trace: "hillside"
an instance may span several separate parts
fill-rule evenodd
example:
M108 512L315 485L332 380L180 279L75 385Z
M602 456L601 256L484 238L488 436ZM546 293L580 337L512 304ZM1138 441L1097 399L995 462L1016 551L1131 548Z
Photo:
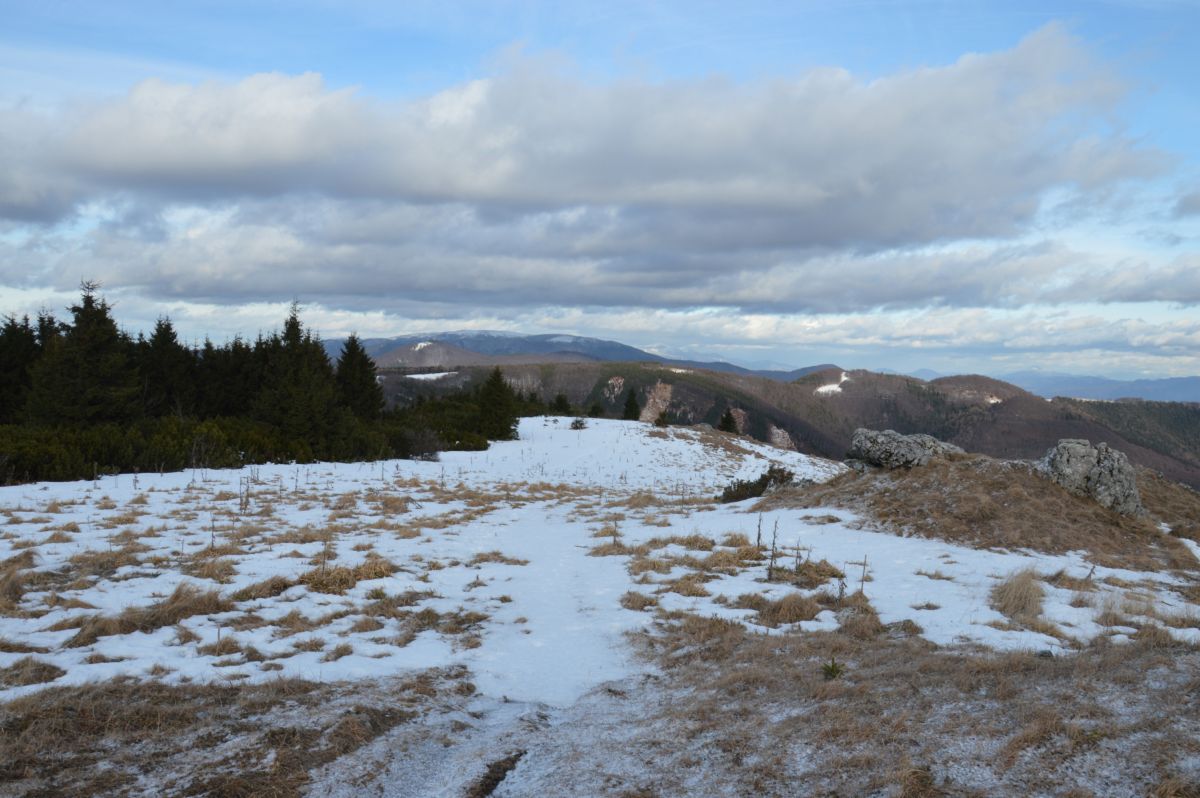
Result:
M0 726L0 789L4 794L542 796L1050 794L1168 795L1200 783L1190 741L1200 732L1195 702L1179 699L1195 689L1199 564L1193 542L1107 520L1048 483L1015 482L1002 509L1016 518L1047 501L1078 514L1095 534L1076 540L900 533L873 507L845 508L847 470L841 465L710 431L593 419L575 430L566 418L524 418L518 440L425 462L277 465L0 488ZM773 465L787 468L830 499L798 505L785 490L763 503L716 504L719 487ZM1148 505L1164 519L1194 513L1194 495L1155 483ZM905 486L908 497L937 497L963 475L951 469ZM950 464L975 468L978 456Z
M1200 487L1200 404L1141 402L1103 403L1063 399L1045 400L1008 383L982 376L946 377L927 382L908 376L861 371L821 370L788 383L758 376L643 363L594 362L590 363L511 365L504 372L516 388L548 399L561 392L577 407L587 408L598 402L610 416L619 416L626 390L635 389L646 421L654 421L661 412L674 423L716 425L727 406L735 411L741 431L755 438L820 456L841 460L857 427L927 433L974 451L1002 458L1036 459L1062 437L1104 441L1128 454L1133 462L1195 487ZM393 400L407 402L420 393L458 388L480 377L482 372L467 369L434 382L415 381L398 372L385 371L385 386Z

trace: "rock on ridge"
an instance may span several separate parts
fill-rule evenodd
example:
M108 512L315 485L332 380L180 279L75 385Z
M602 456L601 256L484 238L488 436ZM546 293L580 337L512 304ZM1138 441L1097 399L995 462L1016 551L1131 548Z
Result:
M855 431L848 457L866 464L891 469L924 466L932 459L954 453L964 453L960 447L939 440L927 434L903 435L892 430L879 431L860 428Z
M1061 439L1037 464L1039 470L1052 481L1076 495L1092 498L1103 506L1126 516L1140 516L1145 514L1136 483L1136 472L1124 453L1110 448L1105 442L1094 446L1086 439Z

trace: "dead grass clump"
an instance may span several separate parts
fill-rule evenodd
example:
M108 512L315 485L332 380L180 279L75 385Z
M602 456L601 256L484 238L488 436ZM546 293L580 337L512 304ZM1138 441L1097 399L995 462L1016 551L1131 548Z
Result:
M743 533L728 533L721 539L721 545L730 548L736 548L749 547L752 545L747 535Z
M30 657L25 657L6 668L0 668L0 684L6 687L23 686L46 683L54 681L67 672L53 664Z
M620 598L620 603L623 608L635 611L642 611L646 609L657 605L657 599L635 591L628 591Z
M68 560L71 570L76 577L96 576L102 578L110 578L119 568L139 564L138 555L148 550L146 546L139 544L131 544L118 549L102 550L88 550L75 555Z
M336 567L334 568L316 568L301 575L299 582L313 591L327 594L342 595L349 589L354 587L357 581L355 573L352 569L344 567Z
M528 564L528 560L510 557L497 550L475 554L468 565L475 566L485 563L496 563L521 566Z
M946 574L937 569L931 572L923 569L919 569L914 572L917 575L923 576L932 580L954 581L954 577Z
M694 573L689 573L664 585L662 592L672 592L689 597L706 597L712 594L704 586L704 579L702 575Z
M1080 592L1086 592L1095 591L1097 588L1090 576L1082 578L1070 576L1065 570L1060 570L1043 580L1058 588Z
M767 602L758 609L757 621L763 625L770 627L812 620L820 613L822 608L811 598L799 593L791 593L777 600Z
M0 653L45 653L49 650L43 647L31 646L2 637L0 637Z
M661 503L659 498L651 492L640 491L633 494L622 502L618 502L616 506L624 506L633 509L642 509L660 504Z
M352 633L367 633L377 631L384 628L384 624L375 617L366 616L362 616L348 629Z
M702 551L712 551L715 545L715 541L705 536L696 534L685 536L674 536L663 538L657 537L650 540L645 544L652 550L666 547L670 545L677 545L689 550Z
M804 589L812 590L821 586L832 580L839 580L844 578L844 573L824 559L817 561L806 560L791 568L776 567L772 581L785 581Z
M334 662L346 656L353 654L353 646L347 643L341 643L326 653L322 658L322 662Z
M293 582L281 576L274 576L267 579L247 586L238 590L231 595L232 600L239 602L272 598L281 594L293 586Z
M385 558L374 554L369 554L363 562L354 568L354 575L358 581L364 581L385 578L392 575L399 570L399 566Z
M233 609L233 604L215 591L203 591L192 585L182 582L167 599L146 607L130 607L117 616L91 616L84 619L76 635L66 642L65 647L78 647L93 644L99 637L138 632L148 632L166 626L171 626L186 618L198 615L218 614Z
M589 556L623 556L640 554L644 554L649 551L648 547L643 545L631 547L617 540L611 540L605 543L601 544L594 547L588 552Z
M1040 585L1036 571L1030 568L1026 568L1013 573L1001 583L992 588L990 599L991 606L1009 619L1019 623L1024 623L1041 616L1044 591Z
M839 612L839 631L853 638L864 640L874 639L884 632L885 628L879 619L878 615L865 596L860 591L847 597L845 601L846 607Z
M232 560L220 557L214 558L204 558L193 562L184 567L183 571L190 576L209 580L224 584L229 582L236 573L236 568Z
M232 635L226 635L218 638L214 643L197 647L197 652L202 655L218 657L229 656L242 652L242 647Z

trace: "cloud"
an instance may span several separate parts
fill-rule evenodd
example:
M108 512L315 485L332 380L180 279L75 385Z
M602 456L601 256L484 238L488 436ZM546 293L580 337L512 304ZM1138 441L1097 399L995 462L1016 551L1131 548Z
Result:
M1200 191L1195 191L1181 196L1176 203L1174 210L1174 215L1178 218L1200 216Z
M121 96L54 108L0 110L0 286L71 292L82 278L96 278L133 307L160 305L214 324L219 307L267 308L293 297L320 301L321 317L336 326L358 321L381 333L384 325L471 326L596 324L611 309L618 334L626 326L680 324L670 347L776 339L836 351L900 348L991 353L1019 339L1022 351L1039 351L1036 336L1079 347L1160 347L1195 331L1098 327L1099 332L1013 318L1022 308L1065 308L1079 302L1200 303L1196 259L1134 258L1062 243L1047 205L1098 218L1105 198L1164 172L1167 156L1125 136L1116 122L1127 89L1076 37L1051 24L1006 51L966 55L949 65L914 69L867 82L834 67L746 82L719 79L588 81L553 59L510 57L496 73L417 100L382 101L352 87L328 87L319 75L256 74L237 81L143 81ZM1193 195L1186 195L1175 212L1192 213Z
M169 200L309 193L332 198L376 198L404 202L462 202L507 215L563 206L618 207L631 220L648 213L647 225L664 216L682 230L701 230L715 214L773 219L775 236L794 246L886 246L968 236L1009 234L1031 219L1045 190L1064 184L1090 188L1150 173L1157 158L1115 133L1096 132L1125 90L1075 39L1055 25L1032 34L1010 51L965 57L945 67L919 69L866 83L839 69L816 69L797 76L742 84L716 78L654 83L629 79L595 86L549 60L516 60L495 77L464 83L418 102L391 103L369 100L352 89L329 90L318 75L259 74L235 83L178 84L149 79L122 98L66 113L55 123L61 133L42 144L46 167L87 182L78 199L125 191ZM57 208L30 203L29 212L52 218Z

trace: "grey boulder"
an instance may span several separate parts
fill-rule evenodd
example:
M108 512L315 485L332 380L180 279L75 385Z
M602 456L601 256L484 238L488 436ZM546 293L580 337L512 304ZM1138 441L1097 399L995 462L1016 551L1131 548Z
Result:
M1136 483L1136 472L1124 453L1110 448L1105 442L1094 446L1086 439L1061 439L1036 465L1047 478L1076 495L1090 498L1107 508L1128 516L1140 516L1145 514Z
M888 469L907 468L927 465L932 459L954 453L962 453L963 449L925 434L903 435L892 430L879 431L860 428L855 431L849 453L849 458L871 465Z

